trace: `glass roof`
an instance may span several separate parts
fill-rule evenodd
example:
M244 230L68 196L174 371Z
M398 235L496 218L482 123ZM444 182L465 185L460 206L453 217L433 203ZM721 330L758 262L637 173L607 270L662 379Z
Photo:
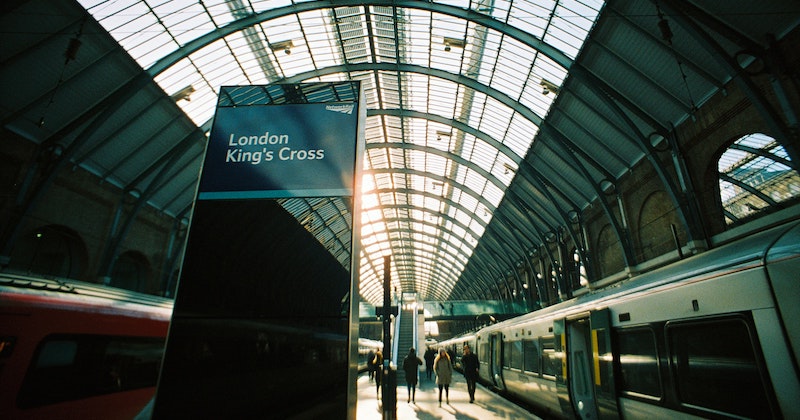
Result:
M147 0L79 0L90 13L168 93L189 92L178 104L199 128L209 129L220 86L348 80L359 80L366 93L368 111L362 223L361 296L374 304L382 300L383 255L392 255L392 276L405 292L417 291L422 299L447 300L532 143L568 71L604 4L599 1L378 1L366 2L344 1ZM298 209L316 205L292 203ZM542 94L548 87L554 94Z

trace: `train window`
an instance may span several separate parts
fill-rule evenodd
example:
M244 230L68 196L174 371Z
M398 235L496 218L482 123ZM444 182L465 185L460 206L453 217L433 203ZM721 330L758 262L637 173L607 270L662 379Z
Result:
M523 346L522 341L509 342L507 346L511 348L510 355L510 367L516 369L522 369L523 365Z
M560 357L555 351L555 342L554 337L550 336L542 339L542 374L554 377L562 373L562 362Z
M448 353L451 357L454 367L461 368L461 360L463 356L463 345L459 344L453 344L449 350Z
M619 360L622 391L656 397L660 397L662 393L658 362L658 357L655 336L652 329L632 329L620 330L617 335L617 342L619 350Z
M503 347L503 354L502 367L505 368L510 368L510 364L511 358L512 346L507 341Z
M754 345L746 322L741 319L726 319L722 320L675 324L668 324L667 329L671 365L676 377L679 397L682 403L712 409L742 417L757 418L768 416L770 412L770 405L760 371Z
M36 361L36 366L42 368L65 366L73 364L77 350L77 342L70 340L53 340L45 343L43 346Z
M164 348L164 340L157 338L135 337L116 337L85 335L55 335L45 338L39 346L36 354L23 382L18 398L19 407L26 408L41 406L66 401L87 398L92 396L155 386L158 378L160 363Z
M537 373L539 372L540 363L539 358L539 350L536 341L532 340L523 340L524 364L524 370L528 372Z
M479 361L482 363L488 363L489 361L489 347L488 343L483 343L478 347L480 347L480 351L478 353Z

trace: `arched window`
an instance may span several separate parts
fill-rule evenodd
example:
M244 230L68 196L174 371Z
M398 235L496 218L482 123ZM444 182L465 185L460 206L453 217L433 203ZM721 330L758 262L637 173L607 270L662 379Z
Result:
M611 275L624 269L625 265L623 257L622 249L611 225L607 223L600 231L597 237L596 245L595 249L597 253L599 274L599 278Z
M548 279L547 284L549 296L549 300L552 305L561 301L562 301L564 297L559 284L559 277L561 269L560 269L558 260L552 264L548 264L549 269L546 278Z
M775 139L763 134L757 133L744 136L733 143L721 156L718 162L719 184L720 198L727 226L739 224L745 220L783 208L785 204L800 197L800 174L791 168L792 163L784 149Z
M675 238L672 232L672 227L675 226L679 244L685 243L686 237L683 226L678 217L677 209L665 191L655 191L648 196L641 207L639 218L638 241L639 249L637 255L638 261L646 261L675 250Z
M128 251L121 254L118 258L114 266L114 271L112 276L110 285L116 287L134 291L148 293L152 274L152 270L146 256L136 251Z
M11 271L54 277L68 278L78 280L86 280L84 271L88 265L88 253L84 242L77 232L64 226L58 225L48 225L40 227L29 233L19 238L12 251L9 267Z

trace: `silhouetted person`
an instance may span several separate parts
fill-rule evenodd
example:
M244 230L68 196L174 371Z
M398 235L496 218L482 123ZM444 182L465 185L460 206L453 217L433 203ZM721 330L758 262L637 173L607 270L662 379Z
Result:
M439 349L439 353L434 362L434 370L437 376L437 380L436 380L439 390L439 406L441 406L442 398L442 390L444 389L446 397L446 401L449 405L449 386L451 382L453 369L451 360L444 348Z
M411 348L408 353L403 362L403 370L404 370L408 394L408 402L415 401L415 391L418 379L418 367L423 363L417 356L414 348Z
M382 366L383 364L383 357L382 353L379 349L374 356L373 363L375 370L375 375L374 377L376 385L376 389L377 397L380 398L380 389L383 372Z
M479 361L477 355L471 352L469 345L464 345L463 350L463 355L461 360L464 374L467 384L468 391L470 398L470 403L474 403L474 398L477 380L479 376Z
M426 365L426 369L427 379L432 379L434 361L436 357L436 351L429 347L425 352L424 357Z
M375 353L371 350L370 350L367 355L367 366L370 383L374 378L375 372L375 367L374 362L373 364Z

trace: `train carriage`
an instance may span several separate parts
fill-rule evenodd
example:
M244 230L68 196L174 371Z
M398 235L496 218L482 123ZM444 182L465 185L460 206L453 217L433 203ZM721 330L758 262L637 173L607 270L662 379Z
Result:
M536 408L545 417L570 418L800 418L798 367L800 339L800 311L796 302L800 302L800 225L795 221L732 242L696 256L524 316L491 325L469 335L479 356L481 381ZM438 343L447 347L464 341L465 336Z
M73 418L132 419L144 407L154 394L172 308L171 300L73 281L68 284L53 280L3 274L0 278L0 401L0 419L32 418L63 418L66 414Z

